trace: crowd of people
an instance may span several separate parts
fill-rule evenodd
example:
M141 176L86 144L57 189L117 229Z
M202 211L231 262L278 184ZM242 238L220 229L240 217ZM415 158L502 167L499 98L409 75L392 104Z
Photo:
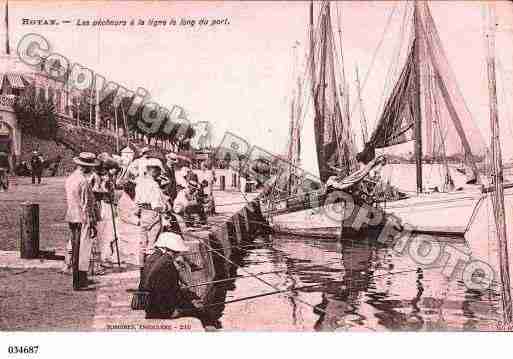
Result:
M163 254L170 255L183 251L185 245L180 235L192 227L204 227L207 223L207 216L214 213L213 185L216 179L214 170L203 164L201 170L195 173L185 159L178 156L174 153L168 153L165 157L153 156L150 148L146 147L140 151L140 156L132 161L125 161L120 157L104 153L97 155L85 152L73 159L77 167L66 180L65 185L67 204L67 211L65 219L69 224L71 235L67 247L64 271L73 275L73 289L79 290L89 285L88 273L101 275L120 262L141 267L141 273L145 272L149 264L147 260Z

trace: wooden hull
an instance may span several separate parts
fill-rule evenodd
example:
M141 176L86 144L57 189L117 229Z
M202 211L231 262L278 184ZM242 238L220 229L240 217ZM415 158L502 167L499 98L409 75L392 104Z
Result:
M272 224L273 231L277 234L290 235L320 239L332 241L367 237L377 237L383 228L385 221L381 220L378 224L357 226L353 225L358 212L358 208L355 209L348 219L342 220L343 211L330 208L319 207L319 208L310 209L281 214L273 217ZM385 219L387 215L379 209L375 210Z
M425 194L387 204L385 208L386 212L401 219L402 222L412 227L414 233L451 236L463 236L468 229L471 221L482 201L485 195L478 191L467 191L463 192Z
M477 191L466 191L463 192L427 194L390 203L384 204L382 209L385 217L392 216L400 219L402 224L406 224L411 228L413 233L433 235L450 238L463 238L468 231L479 222L476 216L487 207L488 195ZM362 227L357 230L351 225L354 214L351 219L345 221L342 228L340 219L336 220L328 213L313 209L278 215L273 218L273 228L277 234L286 234L330 240L359 237L363 235L370 236L378 235L383 227L383 223L371 226ZM513 198L513 190L509 189L505 193L507 198Z

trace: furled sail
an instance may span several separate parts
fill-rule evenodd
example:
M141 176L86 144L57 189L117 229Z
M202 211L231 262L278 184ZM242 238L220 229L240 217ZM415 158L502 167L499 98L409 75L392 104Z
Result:
M391 95L385 105L383 113L370 139L365 145L364 150L359 154L359 158L362 162L368 163L375 157L374 150L378 148L383 148L403 143L414 139L413 127L416 120L415 116L420 112L415 110L416 98L416 93L415 89L416 83L415 74L414 58L416 42L414 42L411 48L407 61L402 70L399 79L395 85Z
M314 121L315 138L320 179L324 184L330 176L335 175L347 176L351 173L354 154L354 149L351 132L349 128L349 120L346 114L342 114L340 102L341 98L335 70L335 55L336 47L332 27L329 1L324 1L321 6L320 20L317 43L317 48L312 48L312 54L316 54L317 49L319 54L318 61L311 60L312 72L314 110L315 114Z
M418 139L422 160L434 160L451 157L467 163L477 173L475 162L485 153L485 142L466 105L448 61L428 6L426 2L415 1L413 14L414 30L411 37L408 56L397 81L384 107L383 112L373 133L362 152L358 154L358 159L366 163L374 157L375 149L383 148ZM415 132L415 124L419 124L420 130ZM420 133L421 137L416 139L415 133Z

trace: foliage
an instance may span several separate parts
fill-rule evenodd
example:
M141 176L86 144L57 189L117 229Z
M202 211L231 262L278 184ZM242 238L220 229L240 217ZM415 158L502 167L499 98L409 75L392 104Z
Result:
M145 122L142 115L143 112L142 105L133 116L129 114L129 109L132 102L133 98L126 97L122 99L121 104L118 108L118 118L119 126L124 126L123 114L126 118L127 126L129 131L146 135L151 139L155 140L170 141L172 144L177 146L179 150L191 150L190 141L195 135L195 129L189 124L183 134L178 132L180 126L174 125L169 133L165 132L164 129L171 120L166 116L162 122L161 126L155 133L149 134L142 129L140 125L141 121ZM105 104L105 102L110 102L112 105L112 97L102 103L105 107L114 113L113 107Z
M18 97L14 105L14 109L16 114L19 126L23 132L32 134L34 136L43 139L54 139L57 133L58 126L57 123L57 113L53 103L40 94L40 96L36 96L36 91L34 87L28 87L22 95Z

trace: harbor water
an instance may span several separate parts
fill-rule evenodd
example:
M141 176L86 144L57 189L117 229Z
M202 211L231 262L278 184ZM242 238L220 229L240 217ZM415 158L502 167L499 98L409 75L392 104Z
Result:
M290 291L225 304L209 311L210 325L225 330L350 331L432 331L495 330L500 327L501 309L500 290L495 280L489 290L481 291L468 289L458 277L450 278L445 276L440 265L423 266L417 263L406 253L397 253L390 247L375 244L366 238L347 240L341 242L283 236L273 236L265 239L258 238L253 246L241 248L239 265L235 274L240 277L231 282L217 284L213 290L220 294L217 301L230 301L282 290ZM458 250L465 251L473 250L461 239L449 244ZM426 237L425 239L439 242L439 238ZM251 274L266 273L254 278Z

